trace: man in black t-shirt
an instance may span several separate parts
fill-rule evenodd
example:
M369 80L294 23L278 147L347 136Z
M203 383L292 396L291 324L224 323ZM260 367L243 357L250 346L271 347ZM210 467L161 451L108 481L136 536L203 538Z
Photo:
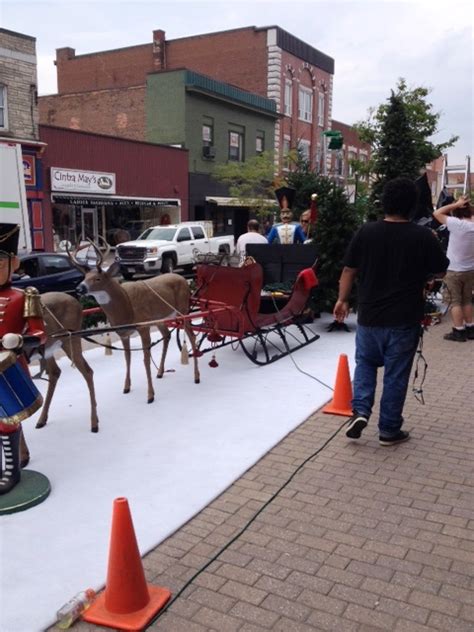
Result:
M402 412L406 396L410 373L420 334L424 306L423 289L429 277L434 274L443 275L449 263L438 241L429 229L414 224L409 219L417 200L416 184L405 178L397 178L388 182L383 190L382 203L385 216L383 220L367 223L357 232L349 245L344 260L344 268L339 281L339 297L334 309L334 317L341 323L349 313L348 299L354 280L358 278L358 322L356 341L353 410L345 435L352 439L358 439L368 422L373 407L378 367L384 366L384 378L379 418L379 443L384 446L393 445L409 439L409 433L401 430L403 422Z

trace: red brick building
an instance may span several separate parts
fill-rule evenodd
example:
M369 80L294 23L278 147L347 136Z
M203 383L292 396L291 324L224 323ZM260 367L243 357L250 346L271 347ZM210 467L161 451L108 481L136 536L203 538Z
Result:
M188 152L182 149L142 142L133 141L44 125L39 126L40 139L46 144L43 160L44 176L44 211L54 230L57 242L67 240L73 245L88 237L97 241L101 236L113 246L117 229L125 229L133 239L148 225L188 220ZM52 249L53 244L47 243L47 249Z
M315 167L322 158L322 132L330 127L334 68L334 60L277 26L264 27L248 27L167 41L163 30L154 30L152 43L114 50L77 56L72 48L57 49L56 61L58 80L58 94L40 98L40 116L43 123L142 140L147 138L145 107L147 77L150 72L187 68L243 89L275 100L278 111L284 116L275 125L275 150L282 164L283 157L289 149L299 146Z

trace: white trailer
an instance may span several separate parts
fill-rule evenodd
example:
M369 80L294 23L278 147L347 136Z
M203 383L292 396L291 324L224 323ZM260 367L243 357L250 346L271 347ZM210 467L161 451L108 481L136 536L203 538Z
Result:
M32 248L30 224L27 204L21 145L17 143L2 140L0 143L0 222L5 223L16 223L20 225L20 231L18 253L22 254L30 252Z

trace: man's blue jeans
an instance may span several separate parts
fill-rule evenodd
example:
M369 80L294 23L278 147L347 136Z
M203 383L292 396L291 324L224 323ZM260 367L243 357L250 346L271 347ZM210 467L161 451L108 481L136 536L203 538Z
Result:
M395 436L401 428L403 422L402 413L407 391L411 369L420 334L420 325L405 327L370 327L358 325L356 335L356 365L354 379L354 396L352 402L353 410L369 419L373 408L377 377L377 368L384 366L383 390L380 405L379 426L379 433L381 437L387 438Z

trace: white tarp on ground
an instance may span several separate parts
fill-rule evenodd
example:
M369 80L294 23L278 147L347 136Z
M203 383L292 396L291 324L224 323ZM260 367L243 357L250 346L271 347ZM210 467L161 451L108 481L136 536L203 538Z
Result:
M44 503L25 512L0 517L1 598L0 607L0 629L4 632L37 632L54 623L56 610L76 593L88 587L99 589L105 584L113 500L118 496L128 499L141 554L146 553L195 515L312 413L332 397L331 391L298 371L289 357L265 367L254 366L239 349L224 348L217 353L218 368L209 367L210 353L200 358L201 384L194 385L192 364L183 367L176 345L172 341L167 364L168 371L162 380L154 380L156 398L153 404L146 404L146 386L141 352L133 353L131 394L123 395L124 359L119 351L107 357L102 348L87 351L87 358L94 370L100 423L100 434L89 433L89 403L86 385L76 369L71 368L67 359L61 360L62 375L53 402L47 426L39 431L34 428L38 413L23 424L32 457L29 467L46 475L51 482L52 493ZM294 354L293 358L299 367L333 387L339 355L345 352L353 369L354 333L325 332L330 319L328 314L311 325L322 335L320 339ZM342 418L328 417L328 423L336 428ZM38 381L39 388L45 392L46 382Z

